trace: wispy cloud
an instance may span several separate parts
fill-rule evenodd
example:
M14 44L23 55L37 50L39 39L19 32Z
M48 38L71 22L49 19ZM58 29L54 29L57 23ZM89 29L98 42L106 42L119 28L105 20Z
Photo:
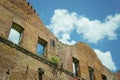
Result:
M54 34L56 36L64 43L70 44L74 44L75 42L73 39L72 41L70 35L73 31L73 30L77 32L75 33L82 35L82 38L86 40L91 43L95 43L95 44L104 39L105 38L109 40L113 40L117 39L117 35L115 31L120 27L120 14L111 15L107 16L104 20L104 22L100 22L102 21L95 19L97 20L91 20L88 18L82 15L78 15L77 13L73 12L69 12L68 10L62 9L57 9L54 11L53 18L52 16L51 21L49 25L46 25Z
M105 66L112 71L115 71L116 69L116 67L114 61L112 59L111 52L110 51L104 52L103 52L98 49L94 49L94 50L96 53L98 57L104 66Z

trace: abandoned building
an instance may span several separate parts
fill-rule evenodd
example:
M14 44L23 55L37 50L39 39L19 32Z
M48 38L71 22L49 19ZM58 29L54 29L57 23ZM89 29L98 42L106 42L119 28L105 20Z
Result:
M0 80L115 80L115 74L108 69L104 66L102 64L98 58L96 54L86 43L80 42L79 42L74 45L69 45L61 43L44 25L35 11L30 5L29 3L24 0L0 0Z
M115 73L115 78L116 80L120 80L120 71L119 71Z

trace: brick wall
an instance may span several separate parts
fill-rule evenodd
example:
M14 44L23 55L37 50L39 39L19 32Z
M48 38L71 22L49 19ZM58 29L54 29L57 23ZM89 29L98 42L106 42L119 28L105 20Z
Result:
M43 76L43 80L80 80L76 77L74 77L73 72L72 64L73 60L72 61L73 57L79 60L79 77L81 77L85 79L86 80L90 80L88 66L92 67L94 69L95 75L95 80L102 80L101 74L104 74L107 78L109 80L113 80L114 76L114 74L105 67L102 64L95 53L87 44L83 43L80 42L72 46L64 44L58 41L58 40L44 25L35 11L25 0L0 0L0 80L8 80L6 79L15 80L38 80L38 70L39 68L43 69L44 73ZM24 28L22 40L20 44L19 45L15 44L8 40L9 33L13 22L19 25L23 28ZM37 46L38 38L40 38L46 41L47 43L47 53L42 57L37 55ZM60 59L61 63L57 66L50 61L50 59L53 55L57 55ZM51 44L51 40L54 40L54 46L52 45Z
M120 80L120 71L119 71L115 73L116 80Z

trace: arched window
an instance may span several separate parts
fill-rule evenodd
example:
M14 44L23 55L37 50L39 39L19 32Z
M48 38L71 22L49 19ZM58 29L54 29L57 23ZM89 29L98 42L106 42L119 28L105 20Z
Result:
M102 80L107 80L107 77L106 76L102 74Z
M39 80L42 80L42 76L44 73L44 71L40 68L39 67L38 72Z

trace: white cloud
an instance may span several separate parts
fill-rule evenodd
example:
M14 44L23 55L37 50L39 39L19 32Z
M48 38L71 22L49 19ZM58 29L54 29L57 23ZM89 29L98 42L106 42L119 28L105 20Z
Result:
M63 43L71 44L75 43L75 41L71 41L69 43L69 40L71 40L70 35L70 34L75 28L74 24L75 26L75 22L77 22L77 16L76 18L77 14L73 12L74 13L70 13L66 10L62 9L58 9L54 11L54 14L52 18L51 19L50 25L47 25L48 28L53 31L54 35L58 37L60 41L61 40Z
M115 71L116 69L116 67L114 61L112 59L111 52L110 51L104 52L103 52L98 49L94 49L94 50L96 53L98 57L104 66L105 66L112 71Z
M61 41L66 44L67 44L71 45L77 43L74 41L70 41L69 42L70 38L69 34L63 34L61 39L59 40Z
M117 38L117 34L115 32L118 28L119 26L120 28L120 14L116 14L115 16L109 16L106 18L104 22L100 22L99 20L89 20L88 18L84 17L79 18L78 20L77 27L78 25L77 30L78 34L83 34L83 38L89 41L89 42L96 43L103 39L107 37L109 40L113 40Z
M73 30L77 32L77 34L81 34L83 38L84 39L92 43L97 43L105 38L109 40L113 40L117 39L117 35L115 31L120 27L120 14L116 14L113 16L107 16L104 21L104 22L99 21L101 20L91 20L88 18L81 15L76 14L78 13L72 12L67 11L69 10L61 9L56 9L54 12L54 14L49 25L46 26L54 33L54 35L58 37L59 39L60 40L65 43L72 44L71 42L75 42L76 41L71 41L71 39L70 35ZM62 39L66 37L62 37L66 34L67 34L67 39Z
M53 17L51 19L51 24L47 26L49 27L49 28L53 30L55 35L58 36L59 36L60 33L69 33L75 28L74 25L75 21L77 21L76 13L70 13L66 10L62 9L57 9L59 10L55 10L54 13Z

